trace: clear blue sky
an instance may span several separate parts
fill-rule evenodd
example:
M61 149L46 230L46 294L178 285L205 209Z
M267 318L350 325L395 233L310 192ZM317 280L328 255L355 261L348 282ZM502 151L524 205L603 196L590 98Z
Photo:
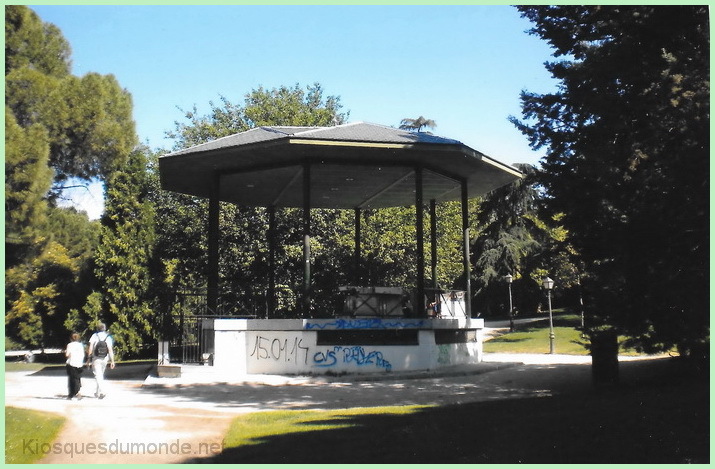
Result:
M542 65L553 58L548 44L525 32L531 25L509 6L48 6L30 6L43 20L57 25L72 47L73 74L80 76L88 72L116 75L120 84L132 94L138 135L153 148L171 148L163 133L184 117L177 107L189 110L195 104L202 115L209 111L209 101L219 102L220 94L239 105L252 89L320 83L326 94L340 96L344 111L350 111L350 122L364 121L397 127L403 118L423 116L437 122L434 134L458 140L505 163L537 163L540 156L529 148L527 141L507 120L509 115L520 116L519 91L548 92L556 85Z

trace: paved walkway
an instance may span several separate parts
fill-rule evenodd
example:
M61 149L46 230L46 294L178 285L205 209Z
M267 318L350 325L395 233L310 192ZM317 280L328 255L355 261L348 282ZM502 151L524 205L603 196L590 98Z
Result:
M110 393L104 400L87 397L79 401L65 400L66 377L33 375L25 372L8 372L5 376L5 405L54 412L67 417L67 423L60 433L52 450L41 462L46 463L172 463L213 454L221 449L221 441L233 417L242 413L276 409L317 409L416 404L450 404L548 395L591 389L590 357L534 355L487 354L483 363L431 372L403 373L356 377L293 377L252 375L218 378L210 367L183 367L181 379L150 378L145 381L109 381ZM84 378L82 391L91 395L94 385L92 378Z

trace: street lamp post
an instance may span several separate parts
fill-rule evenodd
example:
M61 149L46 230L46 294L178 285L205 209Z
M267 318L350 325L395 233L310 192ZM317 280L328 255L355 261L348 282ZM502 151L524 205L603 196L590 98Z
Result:
M508 274L504 277L508 285L509 297L509 312L510 328L510 332L514 331L513 309L512 294L511 286L513 279L512 274Z
M543 280L543 286L546 290L547 294L549 315L549 322L550 332L549 336L550 346L550 354L554 354L554 343L555 337L553 325L553 319L551 303L551 291L554 285L554 281L547 276Z

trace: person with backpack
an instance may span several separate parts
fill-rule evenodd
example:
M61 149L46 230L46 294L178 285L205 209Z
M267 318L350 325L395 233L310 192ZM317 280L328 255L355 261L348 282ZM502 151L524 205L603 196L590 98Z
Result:
M95 397L102 399L106 397L104 381L104 374L108 363L112 370L115 366L113 350L113 342L111 337L106 331L106 325L103 323L99 323L96 331L91 337L89 343L89 350L88 352L90 364L96 381L96 388Z

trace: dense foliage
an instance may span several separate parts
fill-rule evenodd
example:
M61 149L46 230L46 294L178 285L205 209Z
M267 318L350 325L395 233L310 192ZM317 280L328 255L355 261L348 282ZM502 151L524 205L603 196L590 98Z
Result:
M577 309L578 292L573 291L578 284L580 272L577 266L578 257L569 242L568 233L560 223L561 214L552 215L543 209L543 194L537 180L537 169L531 165L516 164L525 177L514 183L494 190L482 198L477 216L477 225L480 231L472 246L472 259L477 310L485 315L502 314L508 310L508 286L504 276L512 275L513 306L515 311L532 312L540 310L544 299L541 289L542 279L547 276L553 278L558 286L555 294L561 307Z
M513 120L529 138L533 147L547 149L539 179L548 194L548 206L553 213L563 213L563 223L589 274L585 287L589 310L596 323L612 324L631 337L635 344L649 350L666 350L675 345L684 353L706 350L709 342L708 274L709 242L709 15L707 6L543 6L518 8L535 25L531 32L551 43L559 60L546 65L560 84L558 91L550 94L522 93L524 122Z
M92 264L98 241L98 223L88 221L86 214L56 206L67 185L83 185L96 178L104 180L124 164L136 141L131 113L131 99L128 93L120 88L114 77L90 73L82 77L71 75L70 47L57 27L43 22L26 6L9 5L5 9L6 72L5 77L5 171L6 333L11 340L30 346L57 346L66 344L68 333L64 326L71 311L81 309L93 285Z
M68 179L76 178L86 181L96 178L105 178L124 163L137 141L132 118L131 95L121 88L113 76L91 73L78 77L71 74L70 48L60 31L53 25L44 23L29 8L22 6L6 6L6 73L5 77L6 103L18 124L25 129L37 124L47 132L49 140L49 165L54 171L52 197L59 197Z
M342 105L338 96L323 96L323 88L318 82L303 90L298 83L292 87L284 86L270 90L260 87L245 95L243 105L233 103L225 96L220 97L221 105L209 102L210 112L203 116L199 115L195 105L191 111L184 111L184 116L189 122L175 122L175 130L166 132L166 136L175 140L174 150L186 148L215 139L261 126L326 126L345 124L349 114L340 112Z
M75 311L65 324L70 329L90 333L93 325L100 320L111 325L111 332L119 354L137 352L153 337L157 321L152 306L153 300L150 288L152 281L151 271L155 228L154 212L148 197L147 163L146 149L140 148L130 154L127 165L112 174L105 184L106 202L99 235L99 244L94 254L94 271L97 287L89 296L81 312Z

